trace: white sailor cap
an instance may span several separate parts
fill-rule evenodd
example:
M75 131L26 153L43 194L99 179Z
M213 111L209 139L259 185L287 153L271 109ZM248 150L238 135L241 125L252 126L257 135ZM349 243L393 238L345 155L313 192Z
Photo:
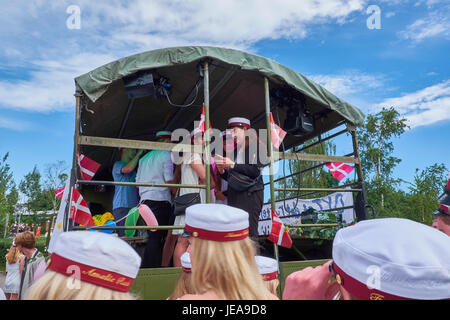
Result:
M169 131L159 131L156 133L156 137L161 138L171 138L171 132Z
M184 272L190 273L192 268L190 256L189 252L185 252L181 257L181 262L182 268Z
M123 240L113 235L95 232L81 232L72 231L59 234L50 259L49 269L67 276L73 275L73 269L68 266L77 266L80 270L80 280L111 289L123 292L128 292L132 284L138 273L141 262L141 258L131 246Z
M250 120L246 118L240 117L233 117L228 120L228 126L229 128L233 127L238 126L249 128L250 128Z
M277 279L278 273L278 265L276 260L274 259L262 256L255 256L255 261L257 265L259 272L263 278L263 280L268 281L272 280Z
M332 254L333 258L333 263L330 268L335 274L337 281L350 293L358 299L367 300L424 299L430 300L450 299L450 237L443 233L431 227L408 219L390 218L367 220L339 230L334 238Z
M207 240L222 241L230 241L243 239L249 236L249 228L248 213L241 209L222 204L207 203L209 204L198 204L186 207L185 230L191 232L193 237Z

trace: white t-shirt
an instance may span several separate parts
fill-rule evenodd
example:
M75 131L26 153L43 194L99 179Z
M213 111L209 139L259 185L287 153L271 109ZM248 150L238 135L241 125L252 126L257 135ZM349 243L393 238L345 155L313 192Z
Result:
M164 184L166 181L173 180L173 164L170 151L152 150L139 160L139 165L136 176L136 182ZM139 193L141 200L166 201L172 202L169 188L165 187L139 187Z

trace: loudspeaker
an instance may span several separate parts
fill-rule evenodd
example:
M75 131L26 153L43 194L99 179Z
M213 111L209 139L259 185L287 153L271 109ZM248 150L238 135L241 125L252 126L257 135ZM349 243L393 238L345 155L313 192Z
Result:
M288 109L285 122L283 128L285 130L290 134L297 136L302 136L313 132L314 128L314 121L312 116L306 111L302 107L294 106L290 106Z

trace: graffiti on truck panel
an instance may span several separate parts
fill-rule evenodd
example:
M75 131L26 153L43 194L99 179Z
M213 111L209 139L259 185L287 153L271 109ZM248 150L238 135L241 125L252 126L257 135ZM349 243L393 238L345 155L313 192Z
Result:
M351 192L337 192L332 194L331 194L324 197L311 199L291 199L283 201L277 201L275 204L275 209L277 214L285 224L293 224L293 225L301 223L301 213L309 208L313 208L317 210L325 210L346 207L353 206L353 197ZM270 233L271 223L271 205L270 203L263 206L259 219L260 220L258 230L260 235L267 235ZM342 214L343 222L348 224L354 220L354 211L352 207L348 209L342 209L336 211Z

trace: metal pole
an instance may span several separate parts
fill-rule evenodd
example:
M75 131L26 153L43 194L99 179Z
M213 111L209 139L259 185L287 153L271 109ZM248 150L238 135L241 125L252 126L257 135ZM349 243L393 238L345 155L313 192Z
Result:
M210 172L210 134L209 130L210 130L209 124L210 120L209 113L209 74L208 63L209 62L205 61L203 70L204 74L204 94L205 116L205 165L206 175L205 173L206 179L206 203L211 203L211 195Z
M356 210L357 220L359 221L368 219L367 199L366 195L365 186L361 163L360 158L358 143L355 127L348 125L347 127L351 134L353 146L355 157L359 162L355 163L359 186L361 189L359 196L356 197L356 206L359 210Z
M81 93L77 91L75 94L76 100L76 109L75 122L74 145L73 160L71 172L69 179L70 179L69 188L68 200L68 204L65 209L64 215L63 228L64 232L69 230L69 225L70 211L72 195L72 186L73 188L78 177L77 172L78 174L78 163L77 159L78 149L80 116L81 106Z
M275 211L275 195L273 169L274 164L272 152L271 132L270 117L270 105L269 84L268 77L264 77L265 106L266 116L267 141L267 149L269 160L269 171L270 189L271 205L271 209ZM280 274L281 279L281 269L279 259L279 255L277 243L273 243L275 257L277 261Z
M110 181L94 180L77 180L76 182L77 184L94 185L99 185L122 186L133 186L140 187L138 186L150 187L173 188L189 188L202 189L206 189L206 185L201 185L179 184L163 184L153 183L131 182Z

